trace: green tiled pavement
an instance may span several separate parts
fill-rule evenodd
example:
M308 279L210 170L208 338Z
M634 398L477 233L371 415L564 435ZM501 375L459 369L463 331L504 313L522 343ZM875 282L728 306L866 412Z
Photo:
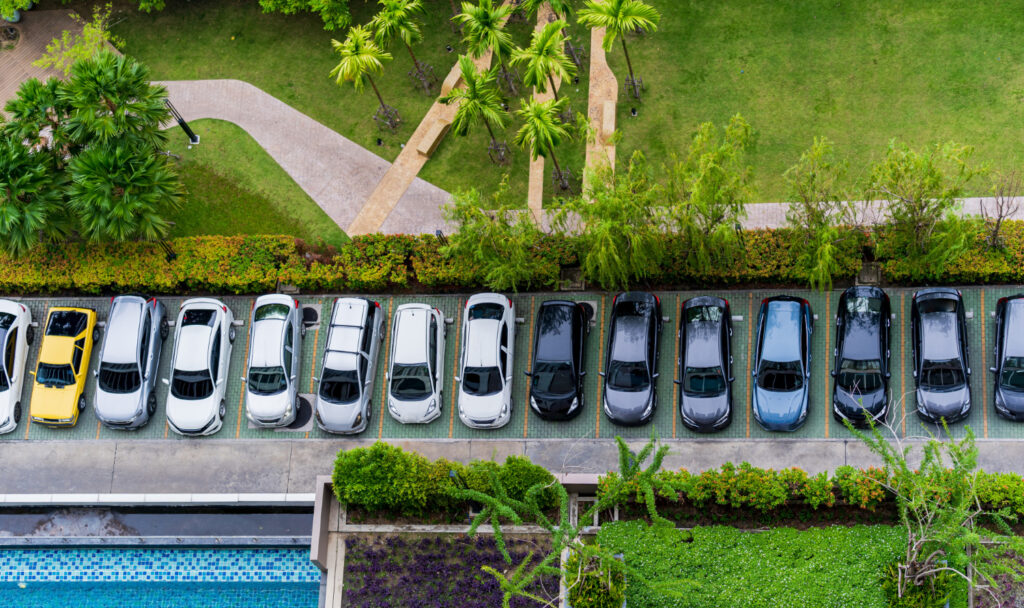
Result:
M829 373L835 341L834 312L841 292L785 291L808 299L816 316L812 347L809 414L806 424L794 433L782 434L763 431L750 415L750 363L754 323L762 299L783 291L659 292L664 318L659 354L658 403L652 424L635 428L615 427L600 409L600 371L603 366L612 293L522 294L513 297L520 322L516 336L512 420L499 430L467 429L454 414L455 370L462 334L461 313L468 295L426 295L372 296L387 314L385 339L375 378L372 420L362 437L407 438L574 439L623 437L645 438L654 430L662 438L847 438L851 434L831 417L829 405L832 382ZM674 382L679 344L677 339L680 305L689 297L711 294L729 299L733 316L733 424L711 437L690 432L679 420L677 391ZM570 422L546 422L538 418L527 406L528 379L522 373L530 361L536 310L543 301L554 297L592 303L596 315L586 345L585 405L581 414ZM453 322L447 325L442 415L428 425L402 425L386 414L384 377L394 309L408 302L423 302L437 307ZM1024 425L1004 420L993 413L991 374L995 304L998 298L1023 291L1019 287L963 288L968 320L973 407L968 420L951 426L952 435L962 437L968 423L979 437L1024 439ZM940 429L923 425L914 412L909 313L913 289L888 289L893 309L891 355L892 378L890 386L893 399L889 419L902 435L941 434ZM244 418L241 377L244 373L252 297L224 297L240 322L233 348L226 395L227 415L217 438L329 438L312 423L298 430L251 429ZM90 374L86 391L89 406L74 429L52 429L27 423L32 384L27 382L22 401L25 412L20 427L0 440L124 438L127 433L101 427L92 410L95 378ZM320 326L307 329L300 372L300 393L313 393L322 358L326 331L334 296L300 296L300 304L320 307ZM51 306L69 305L95 307L102 321L107 315L110 298L53 298L22 299L32 309L33 319L42 325ZM158 412L145 428L129 433L129 437L181 439L167 428L164 408L167 386L158 384ZM172 339L164 344L160 376L165 379L169 373ZM161 298L173 319L184 298ZM29 357L28 369L34 369L42 329L37 329L37 338ZM96 367L99 356L93 355L90 372Z

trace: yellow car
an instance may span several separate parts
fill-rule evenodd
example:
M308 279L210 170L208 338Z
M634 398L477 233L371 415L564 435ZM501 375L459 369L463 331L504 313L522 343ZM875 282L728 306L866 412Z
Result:
M54 307L49 312L39 354L30 406L31 422L55 427L74 426L86 404L84 391L89 363L94 343L98 339L97 316L94 310L82 308Z

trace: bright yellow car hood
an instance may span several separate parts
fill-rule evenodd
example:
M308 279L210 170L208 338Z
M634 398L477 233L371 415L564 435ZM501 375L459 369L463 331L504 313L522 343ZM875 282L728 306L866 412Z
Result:
M77 386L74 384L63 387L47 387L37 382L33 386L30 410L31 416L52 419L61 419L72 418L77 407Z

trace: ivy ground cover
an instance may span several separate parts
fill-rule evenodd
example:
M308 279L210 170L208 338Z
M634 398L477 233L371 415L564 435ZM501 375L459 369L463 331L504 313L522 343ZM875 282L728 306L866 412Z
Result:
M886 600L880 583L885 567L899 557L906 541L905 533L899 528L888 526L865 526L820 528L803 531L787 528L776 528L763 532L745 532L729 527L699 527L689 531L666 527L652 527L641 521L606 523L597 536L597 543L623 554L625 563L639 574L629 579L626 601L631 608L758 608L766 606L785 606L789 608L843 608L855 606L862 608L885 608Z

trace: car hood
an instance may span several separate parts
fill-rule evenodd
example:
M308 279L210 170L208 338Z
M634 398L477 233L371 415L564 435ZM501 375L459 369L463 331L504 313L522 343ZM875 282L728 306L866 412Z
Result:
M865 412L873 418L878 416L885 408L886 402L884 389L880 388L875 391L867 393L852 393L837 385L834 392L834 403L841 414L850 419L861 418Z
M142 393L141 389L131 393L108 393L96 388L95 407L97 415L100 419L110 422L126 422L134 419L141 410L140 406Z
M483 421L494 420L500 417L501 411L503 407L503 393L499 392L494 394L483 396L471 395L466 393L460 389L459 400L459 407L460 413L470 420L477 421Z
M408 423L423 422L430 416L435 415L440 405L433 394L421 400L401 400L388 396L388 403L389 410L393 416L403 423ZM435 401L435 408L428 414L429 405L431 401Z
M51 419L59 419L70 418L74 416L74 411L77 407L77 390L74 384L62 387L49 387L35 382L31 399L31 415Z
M763 426L771 430L794 430L806 413L807 405L807 398L806 388L787 392L771 391L755 386L753 393L755 413Z
M178 399L169 393L166 403L166 415L171 424L181 431L186 432L197 432L207 425L218 412L218 403L215 397L216 391L213 396L198 400L188 400Z
M997 386L996 390L1000 401L1004 408L1016 414L1024 413L1024 392L1006 390ZM1 405L0 406L0 412L4 411ZM0 404L4 402L0 400Z
M967 385L950 391L933 391L923 388L917 390L918 407L922 409L930 416L936 418L943 417L947 419L958 418L964 406L969 403L970 397Z
M271 395L259 395L246 390L246 406L247 410L252 416L262 419L278 419L282 417L290 404L289 401L289 391L287 390Z
M719 395L710 397L693 396L683 393L681 400L681 411L685 417L697 425L706 426L713 424L728 414L729 410L728 392L723 392Z
M362 403L359 399L347 404L338 404L329 402L318 396L316 400L316 411L322 425L328 430L340 432L350 432L357 429L356 418L362 411ZM365 424L365 418L359 424Z
M619 391L606 386L604 396L605 405L614 419L626 423L633 423L640 422L643 418L644 413L650 404L653 393L652 386L639 391Z

